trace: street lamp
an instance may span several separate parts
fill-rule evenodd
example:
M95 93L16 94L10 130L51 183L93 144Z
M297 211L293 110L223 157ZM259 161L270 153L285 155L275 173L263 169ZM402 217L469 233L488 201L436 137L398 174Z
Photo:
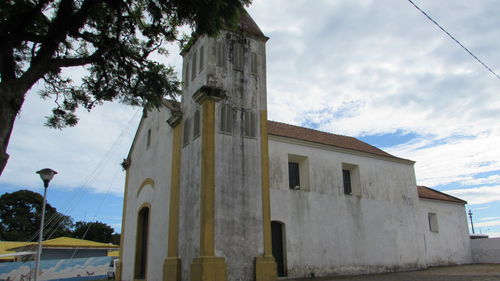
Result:
M38 276L39 272L40 263L42 248L42 241L44 226L44 222L46 202L46 195L48 186L50 181L57 172L51 169L47 168L35 172L40 175L40 177L44 183L44 192L41 218L39 235L38 246L37 256L36 263L36 268L35 272L34 281L37 281Z

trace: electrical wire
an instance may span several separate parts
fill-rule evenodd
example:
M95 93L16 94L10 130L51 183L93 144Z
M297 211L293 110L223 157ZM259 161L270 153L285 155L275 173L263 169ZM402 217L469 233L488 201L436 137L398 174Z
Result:
M61 225L65 217L64 213L68 213L72 211L84 197L87 193L86 188L91 185L102 172L104 170L103 167L106 163L110 157L111 153L117 145L119 141L130 129L131 125L137 114L141 109L137 109L118 137L114 141L110 147L92 171L86 178L83 183L77 191L67 203L69 207L63 209L54 214L46 220L44 229L48 231L45 233L50 233L45 240L50 239ZM38 230L27 241L34 241L39 236L40 230ZM49 230L52 228L52 231Z
M453 40L482 65L490 72L500 80L500 76L483 62L467 48L462 44L452 35L433 19L424 11L419 7L411 0L408 0L411 4L423 14L432 22L437 26Z

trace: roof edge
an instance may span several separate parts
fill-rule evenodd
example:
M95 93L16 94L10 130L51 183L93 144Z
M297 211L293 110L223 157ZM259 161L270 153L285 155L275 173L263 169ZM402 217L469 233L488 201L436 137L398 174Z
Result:
M436 200L448 202L464 204L464 205L467 204L467 201L440 191L427 187L428 186L417 185L417 189L420 188L424 188L442 195L451 199L453 200L448 200L437 198L435 198L423 195L418 194L419 198L434 200Z

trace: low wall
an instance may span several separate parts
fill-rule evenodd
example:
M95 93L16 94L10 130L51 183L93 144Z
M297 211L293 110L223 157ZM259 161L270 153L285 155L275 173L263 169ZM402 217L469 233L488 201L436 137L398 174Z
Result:
M500 263L500 238L486 238L484 239L475 239L471 240L472 253L473 257L473 263Z
M79 258L51 260L42 260L40 264L41 276L40 274L38 280L43 281L61 281L100 280L107 278L107 270L111 261L111 257L105 257ZM33 280L35 268L35 262L32 261L28 262L14 262L0 263L0 281L22 280Z

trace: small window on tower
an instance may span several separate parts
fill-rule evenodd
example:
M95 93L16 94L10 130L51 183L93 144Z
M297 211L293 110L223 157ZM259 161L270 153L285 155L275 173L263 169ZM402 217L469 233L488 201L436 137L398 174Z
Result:
M224 133L231 134L232 134L233 128L233 121L234 111L229 105L223 104L221 105L220 116L220 131Z
M233 68L236 70L243 71L244 63L244 50L243 45L239 43L235 43L234 45L233 56Z
M191 66L192 66L191 75L191 80L195 80L194 79L196 76L196 69L197 59L197 55L196 50L193 54Z
M199 72L201 72L203 70L204 66L204 48L203 44L200 48L199 53Z
M258 66L257 53L255 52L251 52L251 74L258 74Z
M244 127L244 136L247 137L252 137L252 138L256 136L256 117L254 112L250 111L246 111L245 113L244 111L244 123L243 121Z
M193 140L194 140L200 136L200 111L197 109L194 114L193 125Z
M184 120L183 135L183 146L186 146L189 142L190 123L190 119L188 118L186 118L185 122Z
M147 135L147 149L149 149L151 142L151 129L149 129Z
M217 42L216 45L216 52L217 62L217 66L226 68L226 50L224 42Z
M184 87L187 88L189 84L189 71L190 67L189 62L187 62L185 67L184 76Z

